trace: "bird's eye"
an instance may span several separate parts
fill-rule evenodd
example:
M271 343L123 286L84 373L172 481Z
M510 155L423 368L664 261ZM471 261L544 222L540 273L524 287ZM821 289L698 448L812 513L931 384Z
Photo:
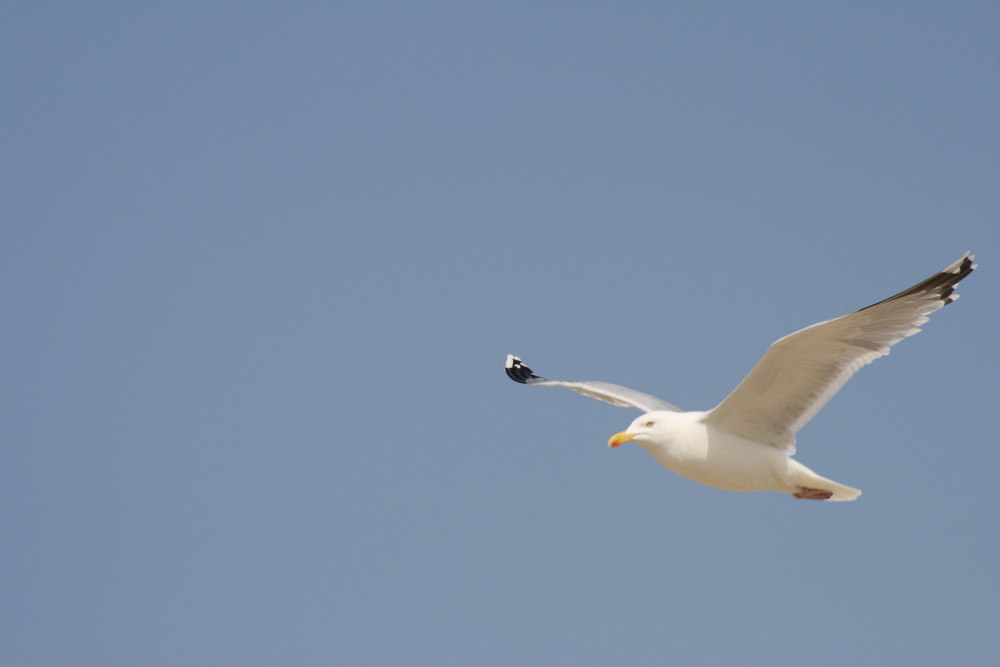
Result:
M654 421L648 421L643 425L646 427L650 427L654 425Z

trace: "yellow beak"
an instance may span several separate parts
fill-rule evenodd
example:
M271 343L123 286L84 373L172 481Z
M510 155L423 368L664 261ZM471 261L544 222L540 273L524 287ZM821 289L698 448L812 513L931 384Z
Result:
M635 436L634 434L630 434L626 432L621 432L614 435L609 439L608 443L608 447L617 447L624 443L632 440Z

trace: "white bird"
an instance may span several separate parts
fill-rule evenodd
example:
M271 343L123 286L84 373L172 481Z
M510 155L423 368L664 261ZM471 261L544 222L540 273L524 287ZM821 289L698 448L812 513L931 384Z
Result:
M960 259L930 278L898 294L861 310L799 330L776 341L739 385L719 405L708 411L684 411L656 397L611 383L549 380L536 375L514 355L506 356L506 374L520 384L561 387L619 406L636 408L645 412L624 431L611 436L607 446L616 447L631 440L642 447L667 469L705 485L733 491L777 491L802 499L841 501L855 500L862 492L819 475L791 457L795 452L795 435L861 367L889 353L891 346L918 332L931 313L957 299L956 286L977 267L968 251Z

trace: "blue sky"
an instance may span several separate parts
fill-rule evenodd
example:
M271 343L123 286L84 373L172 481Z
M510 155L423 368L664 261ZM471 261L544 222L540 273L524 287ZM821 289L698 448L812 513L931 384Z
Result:
M985 664L997 654L997 469L999 189L1000 9L995 3L11 3L0 5L2 124L3 443L0 449L0 661L5 665L306 665ZM515 386L501 371L506 353L517 353L543 376L624 383L693 410L721 401L778 336L893 295L947 265L969 248L982 267L961 286L962 299L853 380L799 435L799 459L822 474L865 491L857 503L829 504L709 489L670 474L637 447L604 446L638 414L560 391Z

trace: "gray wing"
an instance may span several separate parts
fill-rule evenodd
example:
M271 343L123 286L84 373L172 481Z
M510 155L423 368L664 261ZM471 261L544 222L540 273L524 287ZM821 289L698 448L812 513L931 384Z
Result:
M522 384L550 387L564 387L586 396L607 402L616 406L637 408L645 413L658 410L681 411L677 407L658 398L626 387L606 382L588 381L579 382L573 381L549 380L536 375L517 357L508 353L505 364L506 373L510 379Z
M931 313L957 299L956 286L976 268L971 254L967 253L957 261L928 279L894 296L855 312L805 328L774 342L760 361L730 395L706 416L706 422L722 430L756 441L794 450L796 432L809 421L860 368L889 353L891 347L903 339L919 332Z

